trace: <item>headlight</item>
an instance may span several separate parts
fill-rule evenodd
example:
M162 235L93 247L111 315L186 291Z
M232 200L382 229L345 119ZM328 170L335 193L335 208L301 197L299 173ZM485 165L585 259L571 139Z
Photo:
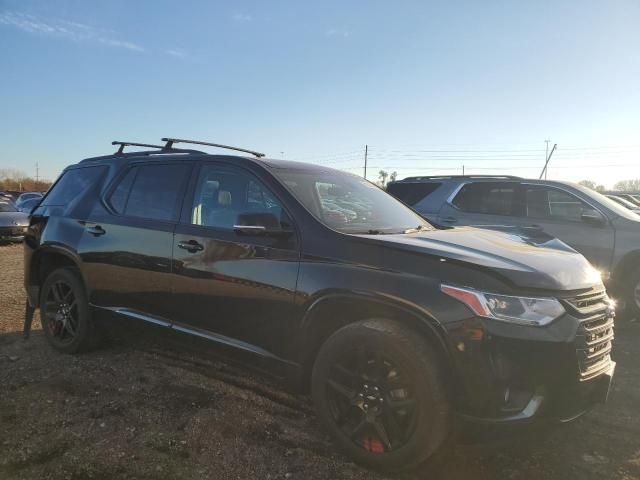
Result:
M476 290L445 285L441 285L441 290L446 294L462 302L476 314L480 316L508 322L534 326L545 326L563 314L565 310L559 301L553 298L519 297L480 292Z

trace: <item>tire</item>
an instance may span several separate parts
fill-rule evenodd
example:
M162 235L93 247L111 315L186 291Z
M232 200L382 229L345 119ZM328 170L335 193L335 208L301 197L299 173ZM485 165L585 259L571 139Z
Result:
M89 351L97 347L100 343L101 335L93 321L89 306L85 287L77 270L72 268L62 268L54 271L47 277L41 289L40 298L40 316L42 328L49 344L60 352L72 354Z
M315 362L312 374L312 396L320 419L340 449L357 463L372 469L390 472L406 471L433 465L447 453L451 437L451 418L449 405L438 359L425 340L418 334L399 323L383 319L371 319L348 325L337 331L322 345Z
M625 309L627 314L632 318L640 319L640 268L632 272L627 278L625 282L627 286L626 291L624 295L625 299Z

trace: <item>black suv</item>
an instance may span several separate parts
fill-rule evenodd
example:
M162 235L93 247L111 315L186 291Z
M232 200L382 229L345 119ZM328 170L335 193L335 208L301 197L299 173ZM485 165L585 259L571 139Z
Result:
M155 149L124 154L125 142L114 155L87 159L66 169L32 214L25 244L25 285L30 306L40 308L43 330L52 347L72 354L98 345L105 317L131 328L139 322L181 337L189 344L197 342L310 390L319 416L339 447L356 461L370 467L387 470L411 469L435 457L459 429L471 425L504 425L570 420L606 399L616 364L610 358L614 313L598 274L582 256L555 240L470 228L435 228L386 192L357 176L315 165L267 159L255 151L246 156L211 155L200 151L174 148L176 143L205 143L165 138L166 144Z

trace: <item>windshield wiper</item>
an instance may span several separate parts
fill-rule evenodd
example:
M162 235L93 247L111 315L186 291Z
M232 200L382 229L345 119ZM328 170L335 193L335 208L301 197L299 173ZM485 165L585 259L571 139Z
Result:
M425 227L424 225L418 225L418 226L404 230L403 233L406 234L416 233L427 229Z

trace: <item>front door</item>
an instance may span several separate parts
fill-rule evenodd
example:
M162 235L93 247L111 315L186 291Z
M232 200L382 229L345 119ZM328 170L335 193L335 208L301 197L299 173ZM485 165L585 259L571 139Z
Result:
M212 333L212 338L225 344L260 353L269 352L280 357L294 327L293 309L299 263L298 241L296 235L270 236L254 235L233 226L260 223L267 227L292 229L291 221L282 204L263 182L246 169L221 163L204 163L194 175L183 209L182 222L177 226L173 248L174 270L174 317L177 329L183 326L202 336Z
M571 193L557 188L548 186L522 184L526 210L525 215L526 221L523 225L541 229L546 233L563 241L585 256L596 268L603 272L609 272L614 246L614 231L606 217L602 215L602 221L594 222L592 218L583 216L584 212L593 212L595 209Z

